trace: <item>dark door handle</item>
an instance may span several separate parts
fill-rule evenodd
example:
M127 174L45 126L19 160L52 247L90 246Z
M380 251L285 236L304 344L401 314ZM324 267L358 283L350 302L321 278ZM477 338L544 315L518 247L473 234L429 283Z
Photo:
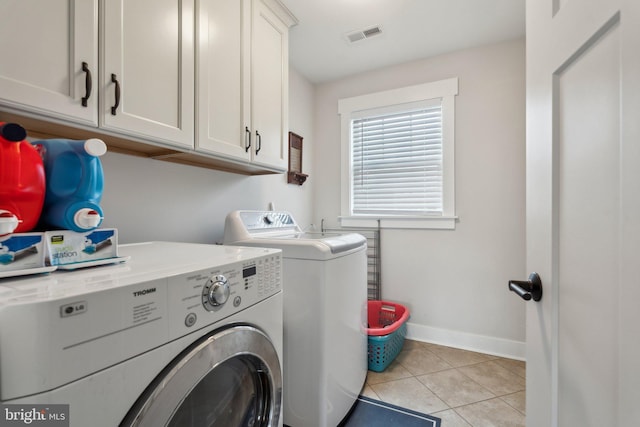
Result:
M509 280L509 290L514 292L522 298L527 301L532 299L535 301L540 301L542 296L542 284L540 278L538 274L534 272L530 274L528 281Z
M81 102L83 107L87 107L88 100L91 95L92 89L92 75L89 68L88 64L84 61L82 64L82 71L86 73L85 78L85 96L81 98Z
M117 78L116 74L111 74L111 82L116 84L115 85L115 103L111 108L111 114L115 116L120 103L120 95L121 97L120 89L120 85L117 79Z

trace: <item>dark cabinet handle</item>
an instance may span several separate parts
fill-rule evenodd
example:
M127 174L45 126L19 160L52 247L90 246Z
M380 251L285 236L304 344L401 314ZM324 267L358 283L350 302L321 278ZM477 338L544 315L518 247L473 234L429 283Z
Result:
M261 149L261 136L257 130L256 131L256 155L258 154Z
M251 146L251 132L248 127L245 127L245 152L248 152Z
M120 95L121 97L120 89L120 85L115 74L111 73L111 82L116 84L115 85L115 103L111 108L111 114L115 116L120 103Z
M532 299L535 301L540 301L542 296L542 284L540 278L538 274L534 272L530 274L528 281L523 281L513 280L509 281L509 290L514 292L522 298L527 301Z
M90 98L92 90L92 75L87 63L82 61L82 71L86 73L85 80L85 96L81 100L83 107L87 107L88 103L88 99Z

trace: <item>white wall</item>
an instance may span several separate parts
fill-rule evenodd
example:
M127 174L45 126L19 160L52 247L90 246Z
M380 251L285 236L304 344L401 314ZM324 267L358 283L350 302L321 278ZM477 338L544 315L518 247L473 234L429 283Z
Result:
M406 304L411 312L409 335L417 339L497 354L523 358L525 334L524 302L508 291L507 283L510 278L526 278L525 263L525 57L524 39L471 49L365 73L318 86L316 92L315 170L322 174L322 184L316 187L314 221L337 226L340 212L340 125L337 107L338 99L453 77L459 77L459 94L456 99L456 209L459 219L455 230L382 230L382 297Z
M303 225L311 222L312 191L313 180L309 179L303 186L287 184L285 174L258 176L247 176L108 152L102 159L105 176L105 189L101 205L105 213L104 227L116 227L119 231L119 241L123 243L153 240L164 240L206 243L222 242L225 216L230 211L237 209L267 209L268 203L272 201L277 209L289 210ZM304 156L303 171L312 175L312 151L314 87L295 70L290 69L290 112L289 129L304 137Z

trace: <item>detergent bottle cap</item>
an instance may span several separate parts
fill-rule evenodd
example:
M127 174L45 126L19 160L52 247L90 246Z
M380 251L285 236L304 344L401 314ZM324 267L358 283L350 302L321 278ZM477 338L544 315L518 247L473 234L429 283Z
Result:
M103 155L107 152L107 147L105 143L101 140L96 138L92 138L85 141L84 146L86 153L90 155L95 157L99 157Z
M96 228L100 223L102 219L99 213L95 210L87 208L82 208L84 209L80 209L75 213L74 218L75 225L80 228L88 230Z
M22 141L26 138L27 134L24 128L18 124L14 123L4 123L0 128L0 134L5 140L13 142L18 142Z
M17 228L20 222L16 216L10 212L5 210L0 210L0 235L10 234Z

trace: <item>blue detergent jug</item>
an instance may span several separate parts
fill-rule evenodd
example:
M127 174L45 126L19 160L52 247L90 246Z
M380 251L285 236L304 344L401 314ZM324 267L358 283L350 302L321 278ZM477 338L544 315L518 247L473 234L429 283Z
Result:
M104 185L103 169L99 157L106 153L107 149L106 144L100 139L77 140L59 139L34 141L33 145L39 145L42 154L46 178L46 189L44 205L41 221L47 228L59 228L72 230L78 232L85 232L96 228L101 224L103 217L103 212L99 204L101 199Z

